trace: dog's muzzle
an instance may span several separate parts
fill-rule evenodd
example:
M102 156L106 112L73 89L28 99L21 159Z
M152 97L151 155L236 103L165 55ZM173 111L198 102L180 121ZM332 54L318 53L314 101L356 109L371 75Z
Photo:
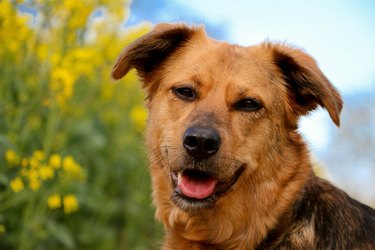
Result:
M208 126L196 126L198 125L187 128L183 135L182 142L184 148L187 154L190 158L185 165L175 168L171 172L171 178L174 189L172 196L172 200L181 208L188 211L194 211L200 208L211 208L218 196L226 192L236 181L244 169L243 165L239 165L236 172L232 176L228 177L222 178L217 171L218 164L216 160L212 160L211 157L215 156L219 151L221 144L221 138L219 133L215 128Z

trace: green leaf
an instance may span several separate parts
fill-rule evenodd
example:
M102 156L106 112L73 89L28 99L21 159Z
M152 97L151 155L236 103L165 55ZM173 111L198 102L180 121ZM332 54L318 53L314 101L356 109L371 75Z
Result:
M68 249L75 249L76 247L76 245L72 234L70 230L66 226L66 225L54 222L55 221L50 221L47 225L47 227L52 237L59 241L62 244Z

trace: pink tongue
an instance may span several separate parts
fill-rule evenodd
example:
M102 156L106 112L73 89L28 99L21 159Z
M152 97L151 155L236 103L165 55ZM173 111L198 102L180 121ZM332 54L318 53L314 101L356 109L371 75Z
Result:
M178 177L178 187L184 195L191 198L202 199L206 198L211 195L214 191L217 182L218 181L213 178L191 178L188 176L179 174Z

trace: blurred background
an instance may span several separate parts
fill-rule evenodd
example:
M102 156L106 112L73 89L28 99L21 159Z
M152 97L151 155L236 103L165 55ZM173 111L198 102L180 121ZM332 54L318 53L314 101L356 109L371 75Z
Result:
M147 113L143 105L143 97L136 74L132 72L115 84L110 78L110 71L120 51L128 44L151 29L155 23L183 21L192 24L204 24L210 36L242 45L256 44L266 39L294 44L304 49L316 59L322 70L343 95L344 107L340 129L336 128L325 111L320 110L301 120L300 129L310 146L317 173L333 182L354 197L371 206L375 206L375 71L375 14L375 2L370 0L357 1L319 0L312 2L294 0L282 1L203 1L161 0L157 1L135 0L131 2L123 0L76 0L56 1L52 0L18 1L2 0L0 4L0 243L0 249L158 249L162 240L162 226L154 220L146 155L143 143L143 134Z

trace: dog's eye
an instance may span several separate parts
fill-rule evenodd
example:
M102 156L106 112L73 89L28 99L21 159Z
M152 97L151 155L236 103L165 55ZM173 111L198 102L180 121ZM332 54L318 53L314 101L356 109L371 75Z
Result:
M247 112L256 111L262 108L262 104L258 101L254 99L250 98L246 98L248 99L243 99L239 101L234 104L234 109L240 111L245 111Z
M197 94L196 94L195 90L189 87L179 87L177 88L173 88L172 90L175 95L181 99L187 101L194 101L192 100L196 99Z

